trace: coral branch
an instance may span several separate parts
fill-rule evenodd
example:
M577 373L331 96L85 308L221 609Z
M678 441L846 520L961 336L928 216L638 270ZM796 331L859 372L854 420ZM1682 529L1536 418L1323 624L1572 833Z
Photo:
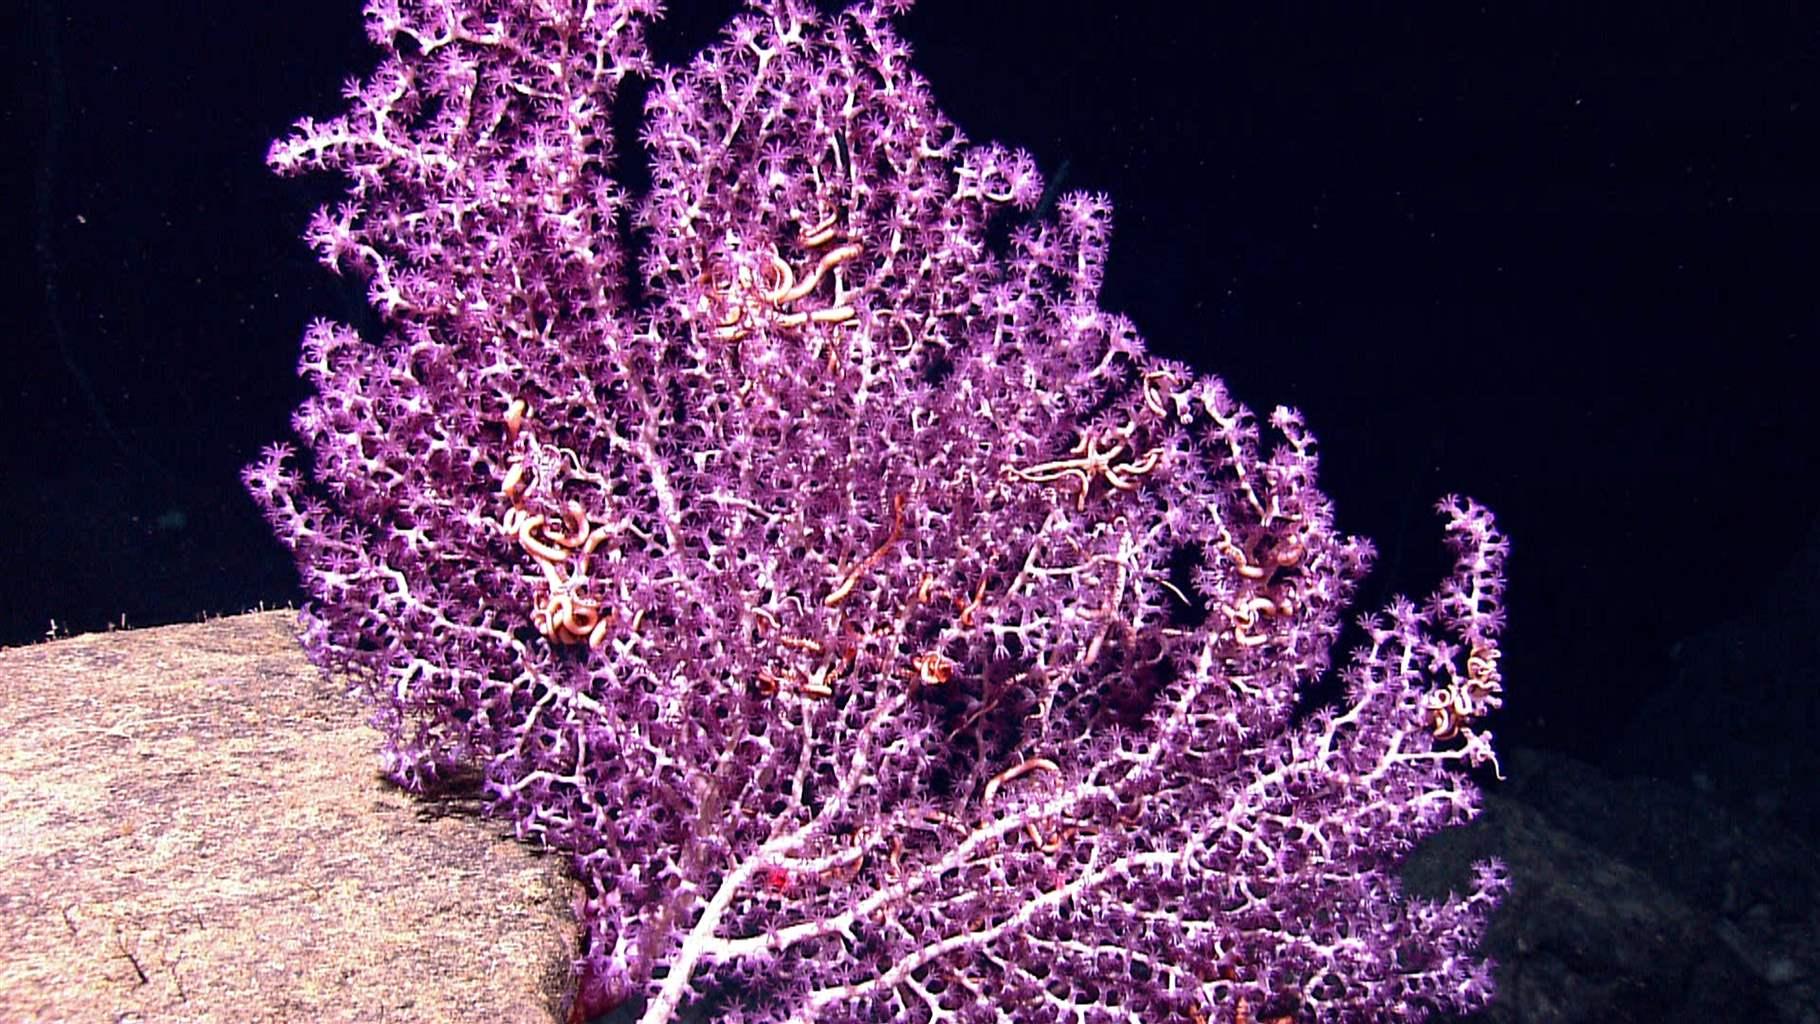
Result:
M335 170L350 179L348 202L317 213L306 236L329 265L362 275L388 330L375 342L325 322L308 329L300 367L313 392L293 419L307 469L277 445L244 475L309 587L303 642L317 665L348 680L371 706L393 778L416 789L458 770L482 774L489 810L571 861L584 889L576 1017L622 1004L648 1024L713 1015L728 1022L1410 1021L1482 1007L1492 990L1476 946L1507 881L1491 862L1459 894L1433 902L1403 892L1397 869L1415 843L1476 813L1471 767L1497 764L1484 721L1500 706L1504 540L1485 508L1451 497L1441 504L1455 567L1423 604L1400 598L1366 618L1359 650L1334 649L1372 549L1335 529L1312 436L1290 409L1257 417L1212 377L1148 355L1132 324L1098 306L1112 209L1105 197L1076 192L1039 207L1044 184L1027 154L968 141L935 104L880 0L825 18L803 0L758 0L686 67L657 67L644 43L659 0L368 0L368 31L388 55L330 122L302 121L269 155L278 171ZM635 201L618 184L616 90L633 76L649 82L641 132L651 187ZM1315 688L1338 657L1345 693L1321 705Z

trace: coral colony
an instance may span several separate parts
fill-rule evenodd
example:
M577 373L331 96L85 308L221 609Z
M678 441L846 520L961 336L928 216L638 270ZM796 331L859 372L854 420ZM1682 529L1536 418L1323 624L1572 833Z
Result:
M310 591L302 638L317 666L353 683L375 711L392 777L417 790L478 770L491 808L526 837L569 856L584 885L576 1017L613 1009L653 1024L689 1016L734 1022L1215 1022L1415 1020L1488 1002L1489 966L1474 950L1507 883L1500 865L1481 864L1466 893L1436 902L1403 892L1396 871L1419 839L1472 817L1479 799L1465 768L1494 760L1479 717L1498 706L1503 538L1478 504L1441 503L1455 568L1430 599L1368 615L1336 701L1311 702L1372 549L1335 531L1310 432L1290 409L1256 417L1214 378L1149 355L1131 323L1097 305L1111 219L1106 198L1076 192L1035 214L1043 183L1027 154L971 141L940 111L890 21L907 0L872 0L832 17L799 0L761 0L684 68L654 66L643 39L659 0L368 0L367 30L388 55L331 122L302 121L269 154L280 173L333 169L348 178L347 200L314 216L306 236L329 267L361 274L388 329L379 341L327 322L308 329L300 369L315 391L293 416L306 457L276 445L244 474ZM651 186L633 197L617 182L610 111L632 77L650 83L640 137Z

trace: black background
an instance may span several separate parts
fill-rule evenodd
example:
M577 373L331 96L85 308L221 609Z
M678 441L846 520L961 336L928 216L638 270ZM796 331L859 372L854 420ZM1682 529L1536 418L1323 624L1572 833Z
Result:
M1376 539L1384 556L1369 594L1426 593L1442 565L1432 501L1457 490L1493 506L1513 540L1503 736L1595 757L1640 698L1662 683L1675 640L1751 608L1815 523L1816 266L1820 16L1795 4L1424 3L1395 5L924 0L902 23L942 105L972 138L1026 147L1067 187L1111 193L1118 211L1104 305L1132 315L1154 349L1221 374L1252 407L1298 406L1324 444L1324 479L1347 529ZM353 3L36 4L0 20L12 46L0 241L5 247L0 495L0 644L121 625L142 626L297 599L294 574L236 482L237 469L288 429L297 341L311 317L359 317L361 290L324 272L297 238L312 207L339 190L333 178L277 180L262 167L267 143L299 116L335 114L341 82L376 63ZM735 4L680 0L656 39L660 56L680 60L707 41Z

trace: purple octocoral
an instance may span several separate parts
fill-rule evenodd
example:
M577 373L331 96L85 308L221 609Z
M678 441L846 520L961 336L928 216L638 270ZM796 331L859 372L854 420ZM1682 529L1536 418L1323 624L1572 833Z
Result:
M1030 217L1043 184L1028 155L968 141L936 106L879 2L825 20L799 0L761 2L685 68L653 67L642 39L657 0L368 0L369 35L390 54L333 122L302 122L269 156L280 172L333 168L350 179L348 201L314 217L307 236L329 266L363 274L390 331L377 342L324 322L310 328L301 367L317 393L294 416L308 469L279 445L245 474L310 590L304 643L318 666L349 679L374 707L394 777L409 787L478 767L492 809L572 860L584 883L583 1009L632 1000L656 1023L696 1005L731 1021L911 1021L1410 1020L1487 1001L1488 966L1472 952L1506 882L1488 863L1465 895L1436 903L1404 894L1395 871L1417 840L1473 814L1478 796L1460 768L1492 758L1476 718L1497 705L1502 539L1480 506L1444 503L1457 569L1425 607L1399 600L1367 625L1338 706L1296 710L1323 672L1371 548L1336 532L1301 417L1279 408L1264 426L1212 377L1148 355L1130 322L1097 306L1111 213L1104 197L1077 193ZM610 112L619 84L646 75L650 192L633 199L615 183Z

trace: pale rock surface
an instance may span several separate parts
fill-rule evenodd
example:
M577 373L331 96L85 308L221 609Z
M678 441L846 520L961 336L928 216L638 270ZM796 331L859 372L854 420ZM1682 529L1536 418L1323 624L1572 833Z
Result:
M462 801L415 799L384 782L376 772L378 739L358 706L307 664L292 637L294 612L269 612L189 625L101 634L0 651L0 1022L23 1022L549 1022L557 1019L576 937L562 862L517 843Z

